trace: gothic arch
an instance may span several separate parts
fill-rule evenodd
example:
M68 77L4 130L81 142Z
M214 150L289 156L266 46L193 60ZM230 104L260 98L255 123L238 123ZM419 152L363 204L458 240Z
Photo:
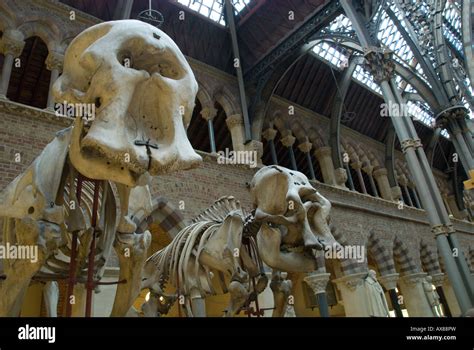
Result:
M40 20L34 20L32 21L25 22L18 26L17 30L23 33L25 39L31 37L36 36L42 39L47 46L49 52L54 51L58 51L59 46L60 48L61 39L60 35L57 29L49 22L44 21Z
M410 256L410 250L406 247L405 243L401 241L399 237L395 237L393 244L393 255L397 270L401 275L408 275L420 272L421 269L416 265L412 256Z
M346 276L354 274L363 272L367 272L367 259L363 262L359 262L354 259L337 259L340 265L341 272L343 276ZM335 229L331 229L332 233L338 243L344 247L350 245L343 233ZM342 277L341 275L337 277Z
M225 112L228 117L237 114L241 114L240 109L237 103L234 99L233 95L229 92L227 88L223 86L222 86L220 87L219 87L214 95L214 100L218 102L221 105Z
M429 248L427 244L422 239L420 242L420 257L423 270L432 276L437 275L442 273L438 257L437 252Z
M375 232L376 231L371 231L368 238L367 245L367 253L372 259L375 263L381 276L384 276L396 273L395 264L393 257L390 253L388 249L384 246L382 242Z

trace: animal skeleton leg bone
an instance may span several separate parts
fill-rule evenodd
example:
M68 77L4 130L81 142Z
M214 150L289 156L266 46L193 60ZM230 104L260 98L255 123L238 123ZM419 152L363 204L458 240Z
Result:
M274 298L274 309L271 317L284 317L287 308L288 298L291 292L292 286L292 282L289 280L283 280L282 275L281 277L281 272L277 271L273 271L272 276L272 280L270 284L270 288L272 289Z
M41 221L35 221L29 218L23 219L15 219L16 242L9 242L18 246L37 247L37 253L36 261L25 259L20 259L10 260L6 262L5 267L6 278L1 285L0 296L0 316L8 316L13 317L18 316L18 310L15 306L22 305L23 298L32 278L39 270L44 263L46 259L57 247L57 240L60 235L60 229L58 225L52 223Z
M45 283L43 290L43 300L44 300L47 317L57 317L57 309L59 297L59 292L58 283L55 281L49 281Z
M131 234L117 233L116 239L114 245L115 250L119 259L120 271L119 280L126 280L126 283L118 284L113 307L111 314L112 317L118 317L125 316L128 311L139 294L141 281L142 272L147 255L147 250L151 243L151 235L149 231L146 231L142 234Z

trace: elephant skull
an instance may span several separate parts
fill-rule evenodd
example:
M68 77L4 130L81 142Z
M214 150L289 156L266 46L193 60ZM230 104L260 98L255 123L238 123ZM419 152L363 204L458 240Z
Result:
M90 178L111 180L129 186L141 184L145 174L157 175L196 167L202 158L194 152L185 132L191 118L198 86L192 71L184 56L176 45L165 33L146 23L134 20L124 20L98 24L84 31L72 41L66 52L63 73L53 86L56 102L63 104L78 106L90 111L93 104L94 116L75 113L76 118L74 126L70 150L70 157L73 164L79 171Z

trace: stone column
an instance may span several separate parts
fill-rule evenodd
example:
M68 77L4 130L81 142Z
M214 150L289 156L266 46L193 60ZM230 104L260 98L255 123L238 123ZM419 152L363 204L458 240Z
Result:
M312 148L312 143L308 141L305 142L298 145L299 150L305 154L307 160L308 166L310 173L310 177L312 180L316 180L316 177L314 172L314 168L310 152Z
M336 284L342 295L343 303L345 311L347 317L369 317L370 313L366 305L366 293L364 284L364 280L368 273L363 272L345 276L341 278L332 281Z
M331 147L325 147L321 147L314 151L314 154L317 159L319 163L324 183L331 185L338 185L336 180L336 176L333 161L331 155Z
M390 274L379 277L379 281L388 292L390 297L391 303L397 317L403 317L403 315L398 296L396 288L397 288L397 283L399 279L399 273L393 273L395 274Z
M295 158L293 150L293 145L296 139L288 132L286 136L281 139L281 144L282 142L283 146L287 148L291 166L293 170L298 171Z
M210 146L211 153L216 153L215 137L214 134L213 120L217 114L217 109L211 106L207 106L202 109L200 114L203 119L206 120L208 127L209 138Z
M226 118L226 123L229 130L231 134L232 139L233 151L244 151L244 143L245 139L243 118L241 114L234 114Z
M4 55L4 60L2 69L2 73L0 83L0 98L5 99L8 91L8 88L12 70L14 61L15 58L20 56L25 44L22 33L16 30L8 30L4 32L1 43L2 51Z
M388 200L392 200L392 192L389 181L387 175L388 173L386 168L379 168L373 171L373 175L376 181L382 198Z
M362 169L367 175L369 179L369 183L372 191L375 197L379 197L379 195L378 190L373 178L373 174L374 166L370 166L368 165L362 168Z
M410 317L436 317L433 312L429 304L422 284L427 275L427 274L423 272L419 272L409 275L403 276L400 280L400 286L401 292L404 298L404 303L407 309L408 313Z
M54 83L57 79L62 70L64 59L64 55L60 53L51 51L48 55L45 62L47 69L51 71L48 96L47 105L47 109L54 110L53 86Z
M357 175L358 181L362 191L362 193L367 194L367 190L365 185L361 170L362 166L362 162L358 161L360 162L355 162L351 163L351 167L355 170Z
M272 160L273 164L278 164L278 160L276 152L275 147L274 139L278 131L272 128L269 128L262 132L262 136L266 139L269 144L271 155Z
M329 317L329 310L326 293L326 288L330 277L330 273L312 273L304 277L304 281L308 284L318 299L321 317Z

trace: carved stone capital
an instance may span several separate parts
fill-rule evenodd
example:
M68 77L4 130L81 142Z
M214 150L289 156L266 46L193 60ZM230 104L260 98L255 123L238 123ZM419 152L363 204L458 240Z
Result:
M62 70L64 59L64 55L60 53L52 51L51 50L48 55L45 62L47 69L51 71L55 69L59 71L63 71Z
M408 180L405 175L404 176L403 174L398 176L398 182L403 186L407 186L408 184Z
M366 174L371 175L373 172L374 167L370 165L368 165L362 168L362 169Z
M353 169L358 170L356 169L361 169L362 167L362 162L358 161L353 161L355 162L351 162L350 164Z
M314 154L318 160L319 162L320 160L320 158L329 157L331 156L331 147L328 147L324 146L326 147L321 147L315 150Z
M373 77L375 82L379 83L383 81L389 81L393 77L395 70L395 65L392 58L393 53L391 50L383 49L375 47L370 47L364 54L366 61L366 67L371 73Z
M432 226L431 230L434 235L436 236L442 234L447 234L454 233L455 231L452 225L452 224L447 225L441 224L433 226Z
M423 272L420 272L412 274L403 276L402 275L401 279L405 284L410 285L415 285L424 281L427 276L427 273Z
M288 135L281 139L281 143L286 147L291 147L294 143L296 139L295 137L291 135Z
M16 57L20 56L25 44L22 33L16 30L6 30L2 37L1 44L1 48L4 55L10 54Z
M359 287L363 285L365 277L367 276L367 272L361 272L363 273L358 273L345 276L332 281L337 284L337 286L340 291L341 289L342 288L346 288L350 290L350 291L354 291Z
M312 143L308 141L305 142L298 145L299 150L304 153L309 153L311 151L312 147Z
M444 273L437 273L439 274L431 275L432 279L432 284L436 286L437 287L441 287L443 284L445 280L445 276L446 277Z
M394 289L397 287L397 283L399 279L399 274L397 273L393 273L395 274L392 274L381 276L379 278L380 283L384 286L386 290L389 290Z
M217 109L211 106L207 106L202 109L200 113L201 117L207 121L212 120L217 114Z
M226 119L226 123L229 129L230 130L237 126L241 126L244 124L242 115L240 114L233 114L235 115L228 116Z
M373 173L374 178L378 179L376 178L383 176L387 176L388 172L386 168L379 168L373 171Z
M262 135L267 141L274 140L275 137L278 131L272 128L268 128L262 132Z
M330 273L323 273L319 274L308 274L308 275L304 277L304 281L310 286L314 293L315 294L320 294L325 293L327 285L328 282L330 277Z

